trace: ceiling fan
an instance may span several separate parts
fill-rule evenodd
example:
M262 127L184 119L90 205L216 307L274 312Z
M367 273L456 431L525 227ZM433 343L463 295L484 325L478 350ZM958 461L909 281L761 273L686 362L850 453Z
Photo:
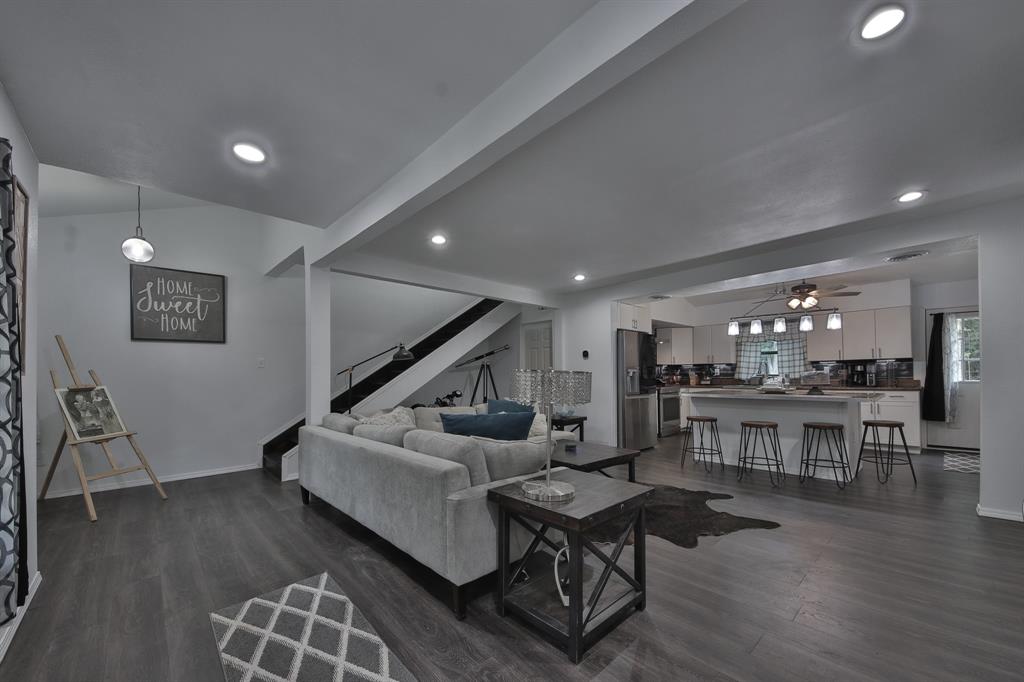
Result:
M805 310L815 308L823 298L847 297L860 295L860 291L843 291L847 285L839 284L819 288L815 283L808 283L804 280L800 283L792 286L786 295L788 307L793 310L800 308Z

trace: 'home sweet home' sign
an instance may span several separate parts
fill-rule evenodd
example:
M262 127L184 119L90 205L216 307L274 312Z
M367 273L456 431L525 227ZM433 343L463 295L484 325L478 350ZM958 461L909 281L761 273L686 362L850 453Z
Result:
M131 291L131 340L146 340L225 343L226 280L225 276L131 264L130 269Z

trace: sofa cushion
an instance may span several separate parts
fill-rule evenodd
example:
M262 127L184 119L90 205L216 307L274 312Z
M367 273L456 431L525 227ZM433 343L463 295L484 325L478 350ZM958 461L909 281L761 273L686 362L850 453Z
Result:
M508 413L534 412L534 406L522 404L513 400L501 399L492 399L487 404L487 410L489 414Z
M360 424L354 427L352 434L355 436L402 447L405 434L415 429L415 426L409 425L398 425L390 426L374 424Z
M479 436L501 440L525 440L529 433L534 417L533 412L519 412L481 415L475 414L441 414L442 423L444 432L468 436Z
M360 424L366 424L384 426L408 426L415 427L415 418L411 408L397 407L390 411L378 413L367 417L359 417Z
M468 469L471 485L477 485L491 481L483 451L480 444L472 438L426 430L416 429L405 434L403 444L406 449L462 464Z
M491 480L499 480L515 476L534 473L541 470L546 463L546 441L537 443L525 440L515 441L496 440L480 437L471 438L478 443L482 451Z
M415 418L415 422L418 429L428 430L438 432L443 432L443 428L440 416L442 412L449 414L475 414L476 410L472 407L419 407L413 408Z
M344 414L334 413L330 413L323 418L321 426L337 431L348 434L352 434L355 427L360 424L359 420Z

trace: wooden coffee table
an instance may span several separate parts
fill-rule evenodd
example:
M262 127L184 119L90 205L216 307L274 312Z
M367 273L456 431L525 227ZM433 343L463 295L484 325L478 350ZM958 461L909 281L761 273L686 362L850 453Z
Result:
M498 613L503 616L510 611L564 650L572 662L578 663L586 650L636 610L644 610L646 602L645 544L645 504L654 491L651 487L577 471L562 470L552 473L552 479L572 483L576 490L574 499L563 502L541 502L525 497L521 481L490 489L487 498L497 504L499 513L497 542L498 562L498 587L496 598ZM543 588L552 580L550 565L535 578L517 585L527 564L542 543L554 553L564 548L549 537L549 530L563 531L568 549L568 607L550 599ZM616 519L626 522L609 554L586 536L595 528ZM530 532L533 538L521 560L512 563L510 534L512 522ZM633 541L632 574L618 564L630 537ZM584 549L596 562L595 570L588 580L584 572ZM618 595L602 599L614 573L617 577L616 586L612 591Z
M624 464L628 464L628 478L629 482L635 482L635 460L641 454L639 450L618 448L594 443L576 443L576 452L567 452L565 448L566 442L557 444L552 454L552 465L566 467L578 471L599 473L612 478L603 470L608 467Z

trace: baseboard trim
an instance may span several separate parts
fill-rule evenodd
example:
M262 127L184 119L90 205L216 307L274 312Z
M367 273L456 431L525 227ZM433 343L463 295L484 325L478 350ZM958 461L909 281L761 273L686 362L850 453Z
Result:
M205 477L261 468L261 464L258 462L248 464L163 476L159 476L161 483ZM96 493L111 490L115 490L152 484L151 480L147 477L142 479L135 479L123 481L108 479L98 484L90 484L90 493ZM47 499L78 495L82 495L82 490L78 488L48 492Z
M33 598L37 591L42 579L41 573L37 571L30 582L28 594L27 593L25 604L20 607L14 619L9 623L0 628L0 662L2 662L16 633L21 621L28 610Z
M977 513L979 516L1013 521L1020 522L1024 522L1024 513L1021 513L1005 510L983 507L979 504L977 507Z

